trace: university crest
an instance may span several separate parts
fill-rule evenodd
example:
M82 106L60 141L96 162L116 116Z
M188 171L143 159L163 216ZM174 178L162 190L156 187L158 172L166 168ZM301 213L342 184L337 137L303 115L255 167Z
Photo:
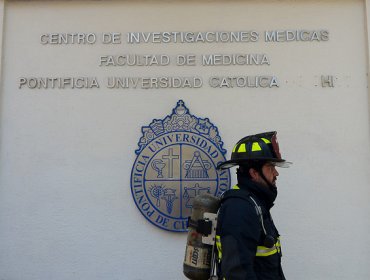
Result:
M230 170L217 171L216 166L225 160L226 151L219 135L217 127L210 122L208 118L202 119L190 114L183 101L179 100L171 115L166 116L163 120L155 119L147 126L142 126L142 135L138 144L139 148L135 152L137 156L131 172L131 192L136 205L145 218L153 224L162 229L175 232L182 232L187 231L187 219L191 214L192 203L196 195L206 193L219 196L226 190L230 188Z

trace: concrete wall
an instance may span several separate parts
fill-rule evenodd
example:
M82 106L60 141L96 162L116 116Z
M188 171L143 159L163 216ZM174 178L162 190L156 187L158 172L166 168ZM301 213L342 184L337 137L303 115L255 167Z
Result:
M294 163L291 169L281 170L278 181L279 197L272 213L282 235L284 268L287 278L308 280L370 279L367 235L370 228L370 180L368 64L368 1L354 0L286 1L152 1L0 1L0 28L2 35L0 134L0 279L32 280L49 279L182 279L182 265L186 235L161 230L146 221L134 204L130 190L130 174L142 127L169 114L179 99L183 99L193 114L210 119L218 128L228 151L244 135L277 129L282 155ZM92 32L98 34L106 32L227 31L258 30L262 39L253 43L178 43L170 44L152 43L135 45L123 44L42 45L39 40L42 34L62 32ZM99 56L124 53L180 55L262 53L268 56L271 65L233 66L175 66L99 66ZM148 77L167 76L196 76L204 79L204 86L198 89L108 89L104 84L108 76ZM33 89L19 84L22 77L98 77L102 87L89 89ZM280 87L266 88L211 88L207 80L213 76L244 76L272 75L277 77ZM268 30L298 30L329 30L329 40L317 42L264 42L262 34ZM334 87L322 85L321 76L333 76Z

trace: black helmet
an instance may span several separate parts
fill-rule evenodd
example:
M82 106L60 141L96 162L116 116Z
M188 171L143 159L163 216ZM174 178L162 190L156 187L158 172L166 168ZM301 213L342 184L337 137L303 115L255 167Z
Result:
M217 169L227 169L234 166L239 165L255 163L272 162L277 166L282 167L288 167L291 163L281 158L278 144L276 136L277 132L273 131L274 132L267 132L254 135L247 136L241 139L234 147L231 155L231 159L222 163L218 165Z

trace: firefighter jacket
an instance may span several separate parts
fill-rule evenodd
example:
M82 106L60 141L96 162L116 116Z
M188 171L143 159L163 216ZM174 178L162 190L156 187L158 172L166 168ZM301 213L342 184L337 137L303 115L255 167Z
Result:
M219 279L226 280L285 280L281 265L281 250L279 234L272 219L269 211L272 206L278 192L273 193L265 186L260 185L246 178L238 178L238 185L224 194L218 218L216 243L218 262ZM270 240L274 238L266 248L265 244L266 236L270 236ZM260 207L262 215L258 214L257 207Z

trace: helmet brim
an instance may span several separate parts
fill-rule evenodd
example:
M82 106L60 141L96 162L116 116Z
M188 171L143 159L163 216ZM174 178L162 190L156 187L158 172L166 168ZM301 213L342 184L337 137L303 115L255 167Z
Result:
M237 159L226 161L218 165L217 168L218 169L222 170L231 168L235 166L246 164L253 162L259 162L257 161L264 162L269 162L273 163L276 167L285 168L289 168L292 163L293 162L289 162L283 159L279 159L271 158L272 159L266 158L256 158L254 159L249 160L241 159Z

